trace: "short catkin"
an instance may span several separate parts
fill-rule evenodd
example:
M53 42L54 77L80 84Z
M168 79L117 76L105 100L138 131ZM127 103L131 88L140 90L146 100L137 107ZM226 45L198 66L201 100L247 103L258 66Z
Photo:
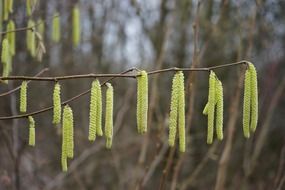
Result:
M178 124L179 142L179 148L180 152L185 152L186 141L185 136L185 100L184 83L184 76L182 71L180 71L178 72L179 82L178 99Z
M59 124L61 120L61 96L60 98L61 89L60 84L57 82L54 87L53 96L53 124Z
M73 28L72 32L73 42L74 47L78 46L80 42L80 34L81 36L80 32L81 28L80 23L80 11L77 5L75 5L72 12L72 20Z
M216 133L218 140L222 140L223 138L223 88L222 83L221 81L217 79L216 82Z
M210 73L209 82L209 86L208 107L208 119L207 144L212 144L213 140L214 132L214 124L215 108L216 98L215 100L216 91L215 93L216 87L216 77L214 72L212 70Z
M107 88L106 95L106 106L105 123L105 130L106 144L106 148L110 149L112 147L113 129L113 88L111 84L110 83L106 83Z
M21 85L20 92L20 112L24 113L25 112L27 111L27 81L23 81Z
M31 146L35 146L35 122L32 116L30 116L28 117L29 123L29 145Z
M13 57L15 54L15 32L9 32L7 35L8 40L9 44L10 53ZM14 31L15 29L15 24L13 20L10 20L8 23L7 27L7 31Z
M61 34L60 21L60 17L58 12L56 12L56 14L55 12L53 16L52 31L52 38L53 42L57 43L58 42L60 41Z
M257 124L258 118L258 92L257 77L257 73L255 68L253 64L251 63L249 64L249 68L251 75L251 85L250 83L251 89L251 123L250 128L251 132L255 132Z
M168 142L169 146L173 147L175 145L175 141L177 128L177 123L178 109L179 83L179 75L180 74L176 73L173 78L172 81L171 102L170 105L169 125L169 135Z
M250 69L247 69L245 73L244 88L244 94L243 111L243 132L245 137L248 138L250 137L250 121L251 103L251 74Z
M146 71L141 71L139 76L137 76L137 126L138 132L142 134L146 132L147 132L147 123L148 105L148 75Z

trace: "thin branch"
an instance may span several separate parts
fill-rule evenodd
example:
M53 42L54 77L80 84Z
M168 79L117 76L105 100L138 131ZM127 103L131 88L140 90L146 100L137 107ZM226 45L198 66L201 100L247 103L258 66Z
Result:
M127 70L121 73L117 74L92 74L78 75L74 75L58 77L36 77L16 76L4 77L0 77L0 80L24 80L45 81L55 81L72 79L81 78L87 78L106 77L111 77L111 78L102 83L101 86L105 85L108 82L114 79L115 78L123 77L134 78L138 76L140 76L140 74L125 74L132 71L138 71L138 69L134 67L132 68ZM233 63L217 66L205 68L175 68L162 69L148 72L149 75L163 73L163 72L178 71L208 71L216 69L244 64L248 64L248 62L246 61L241 61ZM0 117L0 120L4 120L15 119L25 118L29 116L36 115L53 109L53 106L49 106L51 107L44 108L40 110L24 114L9 116ZM61 104L63 106L87 94L92 90L90 89L88 90L83 92L65 101Z

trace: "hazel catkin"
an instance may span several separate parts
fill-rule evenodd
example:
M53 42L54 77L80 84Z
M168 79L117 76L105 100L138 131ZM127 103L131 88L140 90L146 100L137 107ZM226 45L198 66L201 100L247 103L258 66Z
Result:
M184 76L182 71L180 71L178 72L179 82L178 99L178 124L179 142L179 148L180 152L185 152L186 141L185 136L185 100L184 83Z
M110 83L106 83L107 88L106 95L106 106L105 123L105 130L106 144L106 148L110 149L112 147L113 129L113 88L111 84Z
M251 132L255 132L257 124L258 118L258 92L257 77L257 73L255 68L253 64L251 63L249 64L249 68L251 75L251 80L250 84L251 88L251 121L250 128Z
M251 103L251 73L249 69L247 69L245 73L244 88L244 94L243 111L243 132L245 137L248 138L250 137L250 121Z
M207 138L207 144L212 144L213 140L214 130L214 124L215 108L215 104L216 100L215 97L216 91L215 93L216 87L216 81L215 74L212 70L210 73L209 80L209 88L208 105L208 121Z
M72 31L73 43L74 47L78 46L80 41L80 28L81 30L80 21L80 11L77 5L75 6L74 7L72 11L72 24L73 26Z
M53 42L57 43L58 41L59 43L61 35L60 20L60 16L58 12L56 12L55 14L54 12L52 27L52 38Z
M24 113L25 112L27 111L27 81L23 81L21 85L20 92L20 112Z
M35 146L35 122L32 116L30 116L28 117L29 123L29 145L31 146Z
M222 140L223 138L223 88L222 83L221 81L217 79L216 82L216 127L216 133L218 140Z
M53 124L59 124L61 120L61 99L60 95L61 91L61 88L59 83L56 83L54 87L53 96Z

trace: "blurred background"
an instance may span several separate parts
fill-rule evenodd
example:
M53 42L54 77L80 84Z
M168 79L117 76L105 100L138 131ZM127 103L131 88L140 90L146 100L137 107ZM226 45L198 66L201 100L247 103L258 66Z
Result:
M40 61L29 54L26 45L26 31L16 32L16 54L13 59L13 70L11 75L20 75L33 76L45 68L50 69L41 76L58 76L89 73L118 73L130 68L135 67L149 71L172 67L207 67L245 60L252 62L257 67L259 87L259 120L256 133L248 139L243 138L242 125L242 111L244 66L227 67L216 71L224 86L224 140L220 142L216 141L211 145L206 145L207 118L201 114L208 97L208 72L185 73L187 145L186 153L181 154L177 148L169 148L167 142L172 72L149 76L149 109L148 132L144 135L138 135L136 127L136 79L117 78L111 82L114 87L114 137L112 150L105 149L105 139L99 137L92 143L88 141L89 105L89 93L69 104L73 108L75 127L75 157L68 162L69 168L67 173L61 172L61 126L52 125L52 111L33 116L36 122L36 145L33 149L28 144L28 123L26 119L0 120L0 189L91 189L172 189L187 189L196 190L213 189L217 190L252 189L285 189L285 97L285 68L284 64L285 40L285 0L257 0L253 1L239 0L119 0L52 0L46 1L38 0L33 4L31 17L26 15L26 0L14 1L14 12L9 15L18 28L26 27L29 19L45 21L45 31L43 35L43 43L47 51ZM52 105L53 82L30 82L28 88L28 112L35 111ZM10 81L7 85L2 83L0 89L0 116L19 115L19 91L5 96L4 93L20 85L20 81ZM66 100L90 88L92 78L62 81L62 100ZM75 48L72 43L72 8L77 4L80 10L81 32L81 43ZM52 26L52 17L57 11L60 15L61 39L57 44L51 40ZM2 31L6 30L7 21L3 21Z

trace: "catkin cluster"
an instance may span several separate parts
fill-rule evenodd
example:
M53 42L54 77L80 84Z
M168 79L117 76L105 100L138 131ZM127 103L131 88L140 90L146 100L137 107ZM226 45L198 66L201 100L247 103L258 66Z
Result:
M35 122L32 116L30 116L28 117L29 123L29 145L31 146L35 146Z
M73 44L75 47L78 46L78 45L80 41L80 28L81 30L80 21L80 12L78 6L76 6L78 5L74 6L72 13L72 22L73 26L72 30Z
M60 41L61 34L60 21L60 17L58 12L56 12L55 14L54 12L52 27L52 38L53 42L57 43L58 42Z
M53 123L55 124L59 124L61 120L61 98L60 94L61 88L59 83L56 83L54 87L53 98Z
M223 91L222 82L218 79L213 71L210 72L209 81L209 90L208 101L203 111L203 114L208 116L208 121L207 138L207 142L208 144L212 144L214 135L214 121L216 121L216 135L219 141L223 139ZM216 119L215 117L216 114Z
M175 74L173 79L172 82L171 103L170 108L169 129L169 141L168 139L169 146L173 147L175 144L176 135L177 131L177 126L178 124L179 142L179 148L181 152L185 152L185 102L184 81L184 77L183 73L180 71Z
M102 97L101 86L99 80L94 80L92 83L91 92L90 103L89 122L89 134L88 138L90 141L94 141L96 137L96 135L101 136L103 135L102 126Z
M28 22L28 26L27 27L32 29L27 30L26 33L26 44L27 48L33 58L34 57L36 56L36 40L35 27L35 23L31 18Z
M254 132L256 129L258 117L258 92L257 87L258 89L257 82L257 73L255 68L253 64L248 62L247 67L248 65L248 67L245 73L244 90L243 120L243 128L244 136L247 138L251 137L250 136L250 132Z
M110 83L106 83L107 88L106 95L106 105L105 122L105 130L106 144L106 148L110 149L112 147L113 129L113 88L111 84Z
M147 123L148 105L148 75L146 71L141 71L139 76L137 76L137 126L138 132L142 134L147 132Z
M27 81L23 81L21 85L20 92L20 112L24 113L25 112L27 111Z
M4 38L2 42L2 49L1 56L1 60L3 67L3 72L2 76L5 77L9 76L9 75L11 71L12 66L11 65L11 57L10 52L9 43L7 38ZM6 81L3 82L8 83L7 79Z
M62 155L61 159L62 165L62 169L63 171L67 171L67 158L73 158L74 154L74 132L73 113L71 107L70 107L67 105L66 105L63 110L62 129Z

